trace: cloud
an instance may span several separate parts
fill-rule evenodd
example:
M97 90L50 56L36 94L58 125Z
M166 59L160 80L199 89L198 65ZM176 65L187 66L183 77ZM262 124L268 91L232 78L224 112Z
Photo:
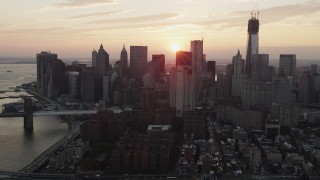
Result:
M64 8L73 7L83 7L88 6L102 4L113 3L116 1L114 0L67 0L67 2L60 3L56 4L56 6Z
M109 12L102 12L96 13L86 14L75 16L69 17L65 19L78 19L87 18L99 16L111 15L116 14L127 12L128 11L111 11Z
M308 21L305 17L308 16L313 15L320 12L320 3L307 3L305 4L298 4L282 6L277 6L264 9L260 9L260 17L259 17L261 24L265 25L271 23L283 22L291 18L300 19L305 19L305 22L307 25ZM235 11L226 16L222 18L218 17L219 18L211 17L206 20L201 21L197 22L198 24L209 27L220 24L226 27L238 27L242 26L248 22L244 21L250 19L250 11ZM293 24L298 24L298 21L289 21ZM318 2L320 1L315 1Z
M131 17L127 18L123 18L109 19L96 21L90 22L93 24L98 24L115 23L119 24L122 23L129 23L146 22L150 22L162 20L165 20L173 18L180 16L179 15L175 13L162 13L160 14L156 14L144 16Z

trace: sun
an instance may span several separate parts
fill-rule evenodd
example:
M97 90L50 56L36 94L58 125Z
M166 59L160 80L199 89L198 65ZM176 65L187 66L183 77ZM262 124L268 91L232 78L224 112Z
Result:
M171 46L171 50L175 52L179 51L180 49L180 48L179 44L172 44Z

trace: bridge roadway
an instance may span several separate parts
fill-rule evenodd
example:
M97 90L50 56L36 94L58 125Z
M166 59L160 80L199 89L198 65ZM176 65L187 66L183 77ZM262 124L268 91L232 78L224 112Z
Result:
M49 148L42 153L30 163L18 172L23 173L33 173L35 172L42 166L47 162L49 161L50 155L52 155L57 149L65 144L67 144L69 140L72 140L80 134L80 123L76 121L72 122L72 127L70 131L61 139Z
M0 113L0 118L3 117L23 117L26 115L22 112L17 112L15 113Z
M35 96L22 95L18 95L20 96L0 96L0 99L10 99L23 98L30 98Z
M97 114L97 110L61 110L57 111L37 111L33 113L33 116L50 116L67 115L76 115L93 114Z
M76 115L93 114L97 114L97 110L60 110L56 111L37 111L33 112L33 115L34 117L39 116L51 116L68 115ZM3 117L23 117L26 115L22 112L17 112L15 113L0 113L0 118Z

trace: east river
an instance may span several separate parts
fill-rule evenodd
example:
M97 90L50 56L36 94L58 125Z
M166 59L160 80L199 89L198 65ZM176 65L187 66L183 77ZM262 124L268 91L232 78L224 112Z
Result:
M65 135L68 131L68 127L66 123L61 123L53 116L46 117L34 117L34 127L33 132L28 132L23 129L23 118L16 117L14 118L0 118L0 170L13 171L18 171L29 163L35 158ZM0 64L0 90L7 90L11 87L22 85L20 84L31 82L36 80L36 64ZM6 103L21 101L21 99L0 99L0 107ZM1 93L0 96L9 96L22 94L23 93L11 92L7 92L5 93Z

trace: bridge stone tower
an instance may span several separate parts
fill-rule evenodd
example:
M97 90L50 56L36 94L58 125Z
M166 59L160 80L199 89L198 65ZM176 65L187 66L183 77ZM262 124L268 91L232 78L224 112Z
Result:
M25 111L24 120L24 128L27 130L32 130L33 128L33 116L32 99L30 98L24 98L24 113Z

